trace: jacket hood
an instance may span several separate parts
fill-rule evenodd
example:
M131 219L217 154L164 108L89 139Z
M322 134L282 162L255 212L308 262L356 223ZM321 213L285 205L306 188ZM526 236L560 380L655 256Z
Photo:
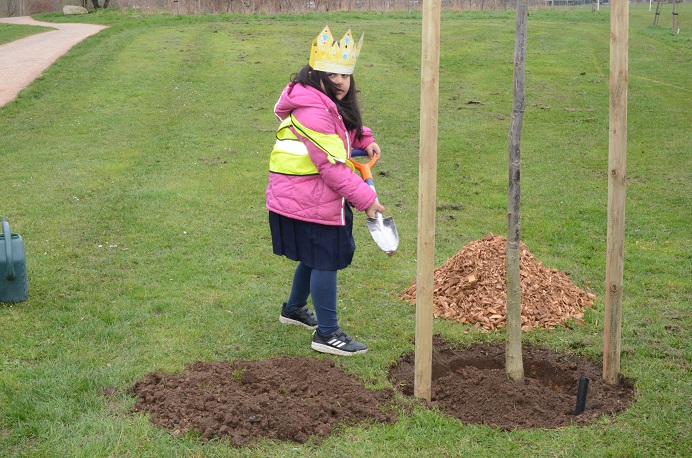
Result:
M285 119L295 108L310 108L308 107L323 108L327 107L336 111L336 106L332 100L325 94L312 87L293 82L290 82L284 89L274 108L275 115L281 120Z

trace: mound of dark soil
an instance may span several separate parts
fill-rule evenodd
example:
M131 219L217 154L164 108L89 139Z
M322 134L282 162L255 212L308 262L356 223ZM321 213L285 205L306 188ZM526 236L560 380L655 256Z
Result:
M431 395L431 404L447 414L469 424L484 424L507 429L543 428L550 429L576 424L588 423L604 415L612 415L627 408L633 398L633 386L629 380L623 379L617 388L602 381L602 367L593 361L527 345L523 346L523 359L525 374L525 384L520 385L509 379L505 371L505 355L504 344L481 344L462 349L451 348L442 338L435 335L433 349ZM390 370L389 380L407 396L414 396L414 354L404 355ZM583 376L589 379L586 408L580 415L575 416L576 399L579 380Z
M150 373L127 390L137 398L133 411L148 412L153 423L173 431L177 435L192 431L204 439L215 437L228 438L231 444L241 446L261 437L304 443L310 437L317 443L338 425L377 422L394 423L397 418L394 407L398 403L393 389L371 390L328 358L319 358L279 356L265 361L195 362L178 374ZM624 379L617 388L601 382L602 372L597 362L524 345L525 385L519 385L509 380L504 370L504 344L484 344L456 350L436 335L434 339L431 405L464 423L489 425L506 429L539 428L553 429L573 424L584 424L604 415L612 415L625 409L633 398L632 383ZM414 354L404 356L390 368L389 379L404 396L413 396ZM575 417L576 393L580 375L590 378L585 412Z
M346 373L330 359L280 356L265 361L195 362L178 374L150 373L130 388L128 392L138 397L133 411L148 412L153 423L173 430L176 435L192 431L200 434L202 438L227 437L233 445L242 445L259 438L270 438L304 443L310 436L327 436L338 424L354 424L362 422L396 422L396 413L388 406L393 404L394 391L390 389L376 391L368 389L355 377Z

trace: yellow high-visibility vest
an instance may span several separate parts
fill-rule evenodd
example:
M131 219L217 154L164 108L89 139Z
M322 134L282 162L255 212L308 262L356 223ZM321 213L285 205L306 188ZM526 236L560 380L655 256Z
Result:
M328 160L333 164L340 162L346 164L354 170L348 158L342 139L336 134L325 134L310 129L303 125L291 114L281 122L277 131L275 144L270 157L270 172L291 175L305 176L318 174L318 170L310 158L306 147L291 130L291 126L303 136L308 139L327 155Z

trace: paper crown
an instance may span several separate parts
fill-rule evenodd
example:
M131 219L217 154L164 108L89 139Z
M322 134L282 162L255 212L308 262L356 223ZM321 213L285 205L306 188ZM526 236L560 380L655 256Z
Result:
M342 39L338 42L334 40L327 25L322 32L313 40L309 63L312 68L316 70L333 73L352 74L362 46L363 37L362 35L358 43L354 42L350 28Z

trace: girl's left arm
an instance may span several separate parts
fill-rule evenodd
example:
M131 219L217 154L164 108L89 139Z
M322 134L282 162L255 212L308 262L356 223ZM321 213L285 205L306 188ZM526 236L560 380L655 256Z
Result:
M381 151L379 145L375 142L374 141L368 145L365 149L368 154L368 157L372 157L374 153L375 154L381 154Z

